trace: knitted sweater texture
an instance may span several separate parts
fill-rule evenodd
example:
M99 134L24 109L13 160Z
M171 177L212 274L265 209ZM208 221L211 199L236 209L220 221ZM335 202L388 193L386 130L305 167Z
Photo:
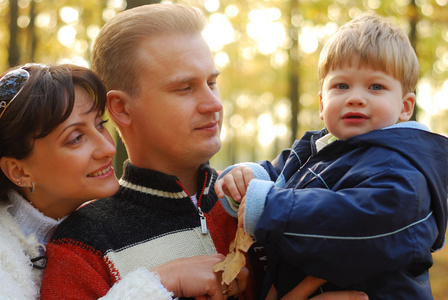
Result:
M189 195L176 177L151 170L138 168L126 161L124 174L120 182L120 190L112 197L95 201L81 208L61 223L47 246L48 265L45 271L42 286L43 299L97 299L105 295L113 284L137 268L142 267L149 269L178 258L217 253L227 254L228 246L235 236L237 221L226 213L219 202L213 188L217 173L207 164L201 165L198 180L198 209L192 202Z

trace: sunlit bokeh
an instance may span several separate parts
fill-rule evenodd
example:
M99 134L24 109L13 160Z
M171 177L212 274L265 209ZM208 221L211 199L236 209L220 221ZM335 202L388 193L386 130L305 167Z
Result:
M111 19L115 16L117 12L116 9L112 8L107 8L105 9L104 9L102 14L103 20L107 22L107 21Z
M127 4L126 0L107 0L107 8L112 8L118 11L121 11L125 9L127 5Z
M101 28L97 25L91 25L87 27L87 36L92 40L94 40L98 34Z
M204 4L204 8L208 11L210 12L214 12L217 11L220 5L219 1L217 0L205 0Z
M239 12L239 8L235 5L228 5L225 9L225 13L228 17L233 18L237 16Z
M71 7L64 7L60 9L60 16L63 21L68 24L74 23L78 21L79 13L77 10Z
M276 135L275 128L272 118L270 114L264 113L259 116L257 120L257 124L259 129L258 138L259 141L262 146L266 146L272 143Z
M312 53L316 51L318 47L318 40L314 28L310 27L304 27L302 30L301 34L299 36L299 43L302 49L305 53Z
M29 25L30 21L29 17L27 16L19 16L18 20L17 18L17 23L19 27L24 28L25 28Z
M35 21L35 25L39 28L47 29L52 28L54 28L56 25L56 18L54 15L54 13L48 12L40 12L36 17Z
M286 36L285 29L279 21L282 12L276 8L268 8L266 9L258 9L252 10L249 14L249 22L246 28L249 37L256 41L260 53L265 54L269 54L274 52L285 42Z
M77 65L82 66L88 68L89 66L89 64L83 57L79 56L73 56L75 57L63 59L57 62L60 63L68 63Z
M271 61L271 66L275 69L280 69L284 67L287 63L289 60L289 56L287 51L283 50L277 50L271 58L270 63Z
M71 47L74 43L76 38L76 34L77 34L76 30L73 26L69 25L59 28L58 37L61 44L67 47Z
M215 62L217 66L221 69L223 69L229 62L230 61L228 56L227 53L223 52L219 52L215 54Z
M29 5L31 0L18 0L18 4L19 8L27 8Z

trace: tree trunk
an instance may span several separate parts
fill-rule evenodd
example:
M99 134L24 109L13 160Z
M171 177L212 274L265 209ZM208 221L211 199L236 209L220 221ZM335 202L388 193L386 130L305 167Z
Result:
M410 42L412 46L416 52L418 58L417 47L417 24L419 20L418 12L415 0L411 0L410 5L409 3L410 17L410 31L409 36ZM414 108L413 114L410 119L415 121L418 114L418 107L416 104Z
M28 43L27 48L29 51L29 56L31 61L35 61L36 60L35 56L37 44L37 39L35 29L35 20L36 16L35 9L35 2L36 1L32 0L30 4L30 14L29 12L30 22L28 28Z
M294 15L298 10L298 1L294 0L290 0L289 23L289 30L292 42L292 46L289 51L289 96L291 103L291 137L292 143L297 138L299 125L298 121L299 107L299 60L298 37L298 31L297 27L292 24L292 19Z
M10 0L10 16L9 29L10 33L9 48L9 56L8 61L10 66L15 66L19 64L20 58L20 50L18 46L18 27L17 23L18 15L18 0Z
M154 0L128 0L126 9L130 9L136 7L148 4L159 3L162 1L158 0L160 1Z

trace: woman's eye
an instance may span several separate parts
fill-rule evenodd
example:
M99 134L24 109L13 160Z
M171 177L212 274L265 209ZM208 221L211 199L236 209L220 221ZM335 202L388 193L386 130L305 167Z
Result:
M73 139L72 139L67 143L71 145L75 145L79 143L80 143L84 136L84 134L80 134L78 135Z
M104 124L105 124L109 121L107 118L106 120L102 120L98 123L97 128L101 130L102 129L104 129Z

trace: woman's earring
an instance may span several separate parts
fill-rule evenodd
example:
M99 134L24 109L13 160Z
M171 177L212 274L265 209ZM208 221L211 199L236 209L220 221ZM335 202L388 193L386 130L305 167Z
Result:
M32 185L30 189L30 192L33 193L35 188L34 182L31 182L31 186Z

